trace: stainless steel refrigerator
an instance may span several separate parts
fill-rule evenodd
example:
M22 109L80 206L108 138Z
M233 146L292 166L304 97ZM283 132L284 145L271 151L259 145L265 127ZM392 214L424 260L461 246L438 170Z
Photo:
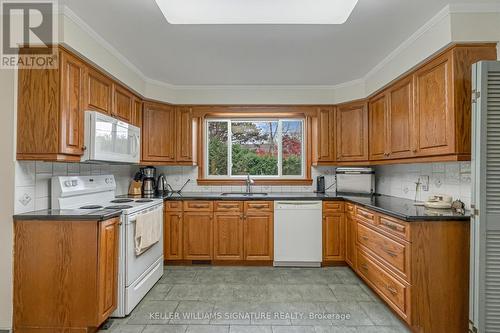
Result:
M471 165L472 179L472 199L470 277L470 331L483 333L500 332L500 61L484 61L473 65L472 132L472 161Z

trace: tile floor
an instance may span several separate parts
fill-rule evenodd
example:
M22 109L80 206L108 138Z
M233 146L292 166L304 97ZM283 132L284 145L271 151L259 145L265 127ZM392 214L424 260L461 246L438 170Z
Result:
M384 333L409 332L396 316L371 291L348 267L315 268L232 267L192 266L184 267L166 267L162 278L127 318L114 319L112 326L107 330L101 330L100 333L167 333L171 332L206 333L216 332L233 333L362 333Z

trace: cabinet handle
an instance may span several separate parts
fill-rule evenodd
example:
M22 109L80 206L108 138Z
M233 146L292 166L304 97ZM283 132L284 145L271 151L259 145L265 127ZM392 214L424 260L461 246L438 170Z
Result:
M193 205L190 207L195 208L207 208L207 206L201 205Z
M390 250L385 247L382 248L384 252L385 252L392 257L397 257L397 254L394 252Z
M369 238L365 236L361 236L362 239L366 241L370 240L369 239Z
M266 208L267 208L267 205L254 205L249 208L259 209Z
M391 294L396 295L398 294L398 291L392 287L388 285L387 284L386 288Z
M368 265L364 263L362 265L361 263L361 268L367 271L368 271Z
M399 229L396 225L386 222L382 222L381 224L393 230L398 231L399 231Z
M81 149L84 151L88 148L84 145L84 147L83 145Z

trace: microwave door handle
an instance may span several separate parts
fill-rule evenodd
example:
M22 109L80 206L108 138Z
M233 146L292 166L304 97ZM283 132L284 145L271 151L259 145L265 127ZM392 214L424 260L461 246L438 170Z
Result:
M139 136L135 134L134 135L134 157L138 155L139 147L140 143L139 140Z

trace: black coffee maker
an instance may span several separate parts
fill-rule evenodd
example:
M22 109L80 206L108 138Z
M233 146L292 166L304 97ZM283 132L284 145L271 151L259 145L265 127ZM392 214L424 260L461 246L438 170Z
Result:
M325 193L326 189L325 181L325 177L323 176L318 176L316 182L316 193Z

